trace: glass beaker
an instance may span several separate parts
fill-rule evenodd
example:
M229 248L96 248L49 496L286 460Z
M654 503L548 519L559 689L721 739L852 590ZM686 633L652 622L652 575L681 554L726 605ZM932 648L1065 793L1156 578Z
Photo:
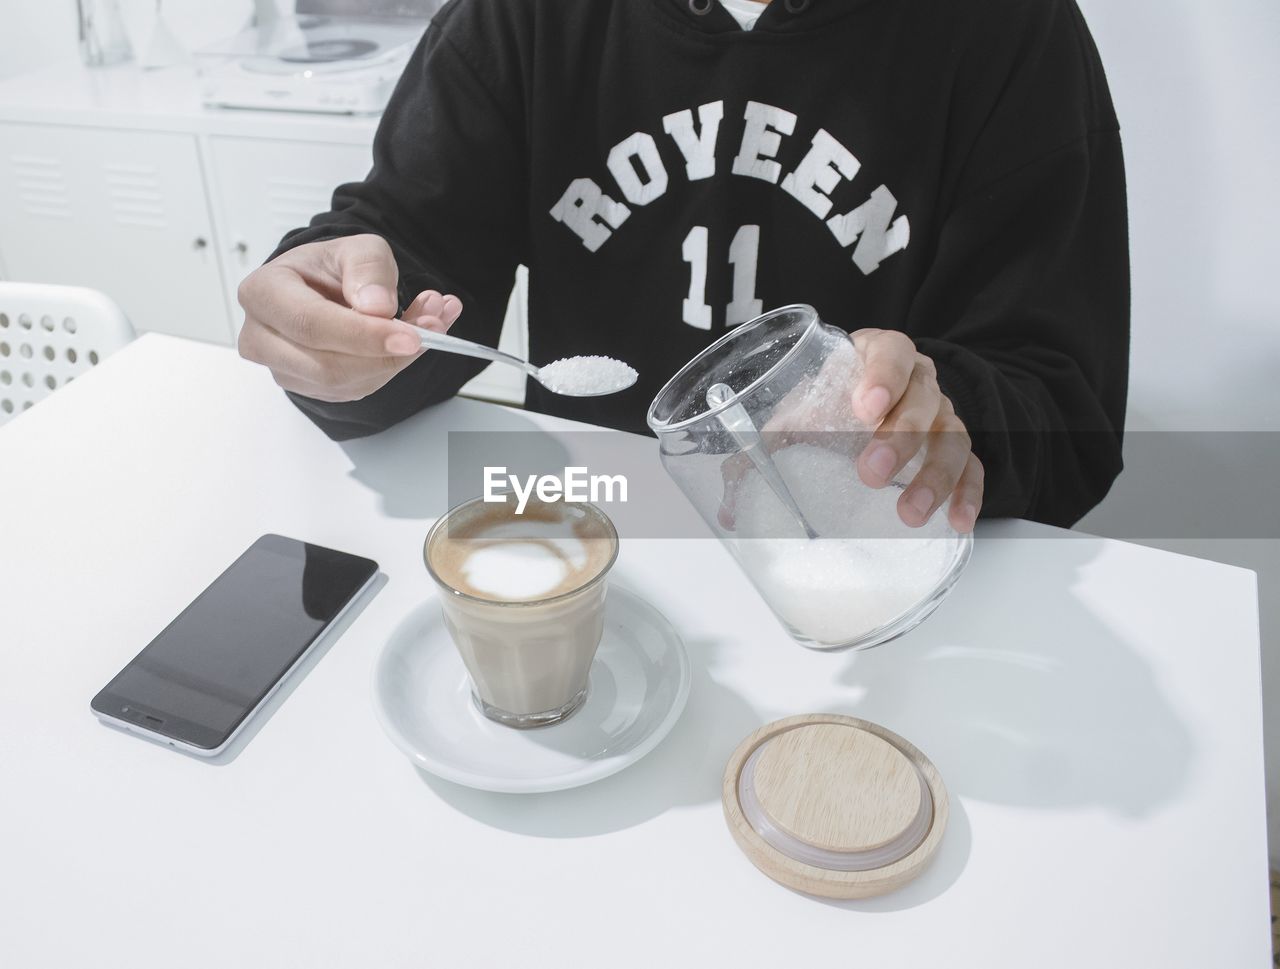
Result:
M818 649L869 648L901 635L925 619L946 596L969 558L973 537L957 533L948 523L946 504L921 528L908 527L897 515L897 499L920 465L919 455L885 488L871 488L860 479L855 463L876 430L857 420L852 401L864 369L848 333L822 322L812 306L792 305L771 311L734 329L697 355L663 387L651 404L646 420L659 438L662 464L716 535L724 542L772 611L799 644Z

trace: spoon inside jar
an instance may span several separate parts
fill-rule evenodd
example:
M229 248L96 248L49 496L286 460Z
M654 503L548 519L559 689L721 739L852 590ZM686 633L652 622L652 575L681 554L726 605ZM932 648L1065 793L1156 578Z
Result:
M715 408L723 407L717 415L717 419L734 440L741 452L746 455L785 508L800 526L808 539L818 539L818 534L803 513L770 456L751 417L742 405L733 401L736 393L725 383L717 383L708 388L705 397L708 406Z

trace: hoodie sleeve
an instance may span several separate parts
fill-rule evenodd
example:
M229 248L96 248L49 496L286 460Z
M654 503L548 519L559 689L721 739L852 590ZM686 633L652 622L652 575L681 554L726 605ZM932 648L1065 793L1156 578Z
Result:
M464 311L450 333L496 347L516 269L524 251L525 129L514 64L502 66L500 52L469 42L486 26L490 37L500 39L503 25L478 25L459 21L477 5L455 5L433 20L402 76L379 125L373 145L373 167L364 181L340 186L333 195L331 211L315 216L308 227L288 234L273 256L302 244L362 233L374 233L388 241L399 267L398 299L401 311L425 288L458 295ZM443 353L426 353L377 392L357 402L325 403L289 392L291 400L334 440L343 440L376 433L453 394L485 366L484 361Z
M1128 376L1129 328L1129 268L1125 178L1118 126L1097 52L1073 0L1020 3L1028 11L1008 69L985 82L994 85L988 114L978 122L940 230L935 257L910 309L909 331L924 334L915 343L937 363L940 384L969 430L987 475L983 516L1017 516L1068 527L1102 499L1122 467L1121 450Z

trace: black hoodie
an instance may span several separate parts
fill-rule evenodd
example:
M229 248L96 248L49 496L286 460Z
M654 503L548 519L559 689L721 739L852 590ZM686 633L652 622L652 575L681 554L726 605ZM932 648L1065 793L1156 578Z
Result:
M1125 185L1118 125L1096 50L1074 0L773 0L749 33L711 0L452 0L435 18L403 76L379 127L369 177L335 190L332 210L286 238L282 249L344 234L375 232L391 243L400 267L401 306L426 287L460 295L465 308L453 334L494 344L517 263L529 265L529 357L538 364L582 352L628 360L641 373L638 385L614 397L560 398L530 382L527 407L597 424L643 432L647 403L672 373L730 326L782 303L809 302L831 324L902 329L937 363L940 384L971 432L988 476L984 513L1071 524L1102 498L1119 469L1127 379L1129 293ZM340 439L375 433L456 392L483 364L453 355L429 352L379 392L356 403L328 404L292 396L327 434Z

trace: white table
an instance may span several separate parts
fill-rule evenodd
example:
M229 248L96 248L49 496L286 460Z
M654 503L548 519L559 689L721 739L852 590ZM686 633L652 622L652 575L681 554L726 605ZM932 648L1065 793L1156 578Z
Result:
M387 637L432 595L420 563L420 539L444 503L443 433L452 424L483 425L502 410L458 400L345 449L326 440L282 396L266 374L223 349L149 335L0 431L0 965L16 967L322 967L854 965L881 967L1258 967L1269 965L1257 613L1252 572L1014 521L984 525L968 574L935 616L905 639L866 654L820 655L792 645L714 540L626 542L617 575L660 607L685 634L696 674L688 707L669 739L641 763L592 787L536 797L477 793L419 774L383 736L371 708L371 666ZM102 727L88 712L89 698L248 543L270 530L377 557L388 580L232 762L216 767ZM729 838L717 799L722 768L733 747L752 729L778 716L817 711L856 713L895 729L931 755L952 791L952 820L937 861L916 884L880 900L831 905L782 889L755 871ZM550 431L574 425L537 418Z

